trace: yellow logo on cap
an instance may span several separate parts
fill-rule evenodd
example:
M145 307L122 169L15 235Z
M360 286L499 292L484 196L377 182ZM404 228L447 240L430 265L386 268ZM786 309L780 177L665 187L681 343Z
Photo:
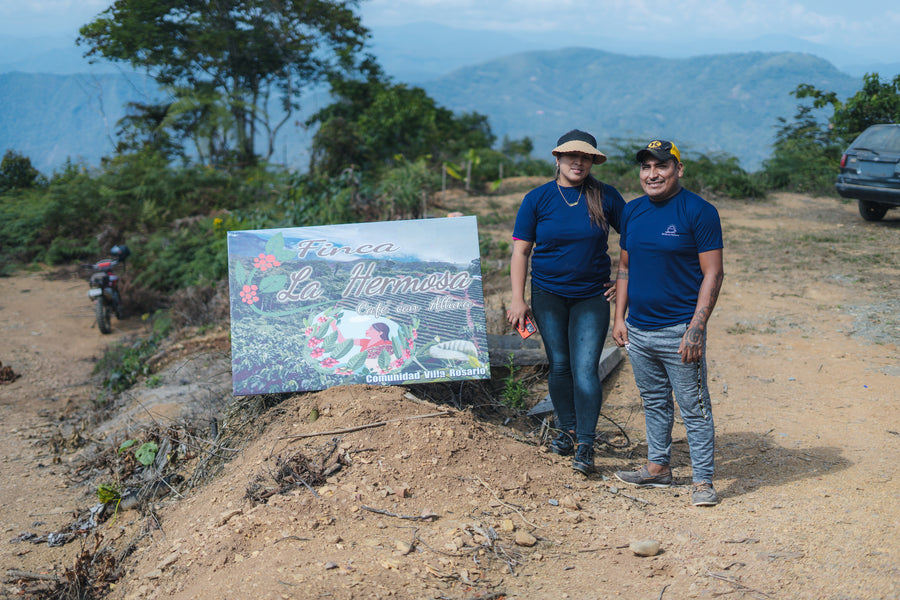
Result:
M661 147L662 143L662 142L661 142L657 140L650 142L647 147L650 149L656 149Z

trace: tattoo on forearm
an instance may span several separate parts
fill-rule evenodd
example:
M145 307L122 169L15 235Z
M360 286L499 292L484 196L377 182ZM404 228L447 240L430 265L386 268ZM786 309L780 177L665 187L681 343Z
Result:
M625 269L619 268L617 272L616 280L628 280L629 278L628 273L628 269Z
M697 309L683 339L686 345L697 348L702 346L707 322L717 302L718 297L723 279L723 274L719 273L714 279L713 284L707 304Z
M693 320L699 328L703 329L708 320L712 310L713 309L709 306L698 308L695 314Z

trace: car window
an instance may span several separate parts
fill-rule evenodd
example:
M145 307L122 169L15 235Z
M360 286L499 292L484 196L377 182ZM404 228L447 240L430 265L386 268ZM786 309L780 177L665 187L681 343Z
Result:
M863 132L852 144L852 148L865 148L882 152L893 152L900 153L900 126L877 126L871 127Z

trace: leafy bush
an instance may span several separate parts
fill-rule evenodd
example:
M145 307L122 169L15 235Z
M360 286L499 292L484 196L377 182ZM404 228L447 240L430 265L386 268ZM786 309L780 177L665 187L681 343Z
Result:
M147 360L156 353L161 336L152 335L147 338L138 339L129 343L120 343L109 346L100 361L96 364L93 373L102 377L103 386L108 393L117 394L129 388L142 376L151 373Z
M719 194L735 198L765 198L764 179L759 175L748 173L740 167L737 158L726 154L700 155L696 157L684 152L681 157L685 167L682 184L685 188L701 195L714 195ZM613 150L605 152L609 159L594 172L599 178L620 190L640 190L639 167L636 161L636 154L647 143L644 141L616 139L609 142Z
M692 160L685 158L686 163L685 172L682 183L685 187L702 195L721 194L734 198L764 198L766 194L763 179L759 176L747 173L739 166L737 158L723 154L710 156L704 155Z
M194 285L210 285L227 277L227 231L211 217L204 217L184 222L177 228L159 230L145 239L140 245L140 252L132 253L131 266L137 273L134 279L135 284L168 293Z
M601 181L616 188L627 200L629 190L640 193L640 185L638 176L639 170L633 156L629 158L622 156L612 156L602 165L593 167L592 174Z
M290 179L290 186L275 203L275 210L266 216L273 226L294 227L335 224L377 219L377 211L371 186L367 184L359 171L352 169L346 169L335 177L319 174L294 174Z
M421 158L415 162L411 162L401 159L396 166L385 172L379 183L379 199L382 217L388 219L399 217L406 218L417 218L423 215L424 207L424 198L439 187L439 176L429 169L425 158Z
M522 410L526 408L527 402L530 395L530 391L521 378L516 376L518 370L514 363L514 356L511 352L507 359L507 375L503 380L504 386L501 403L515 410Z
M478 160L472 167L472 186L481 188L487 182L496 182L503 178L530 176L539 176L552 178L555 171L554 164L547 160L509 156L503 152L489 149L478 150Z
M41 233L46 218L47 206L47 194L42 190L17 190L0 195L0 276L11 274L17 264L25 264L42 255L46 248Z

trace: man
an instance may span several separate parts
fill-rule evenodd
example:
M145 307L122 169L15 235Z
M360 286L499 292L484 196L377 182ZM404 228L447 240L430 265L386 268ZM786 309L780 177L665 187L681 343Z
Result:
M692 503L698 507L718 504L718 497L712 484L714 465L714 426L706 380L705 348L707 323L716 303L723 279L723 243L720 219L716 209L701 197L682 188L680 181L684 169L678 148L670 141L654 140L635 155L640 166L640 182L645 195L627 203L622 216L613 339L618 346L626 348L644 406L649 462L634 471L617 471L615 477L627 483L642 486L669 487L673 479L670 465L674 411L673 392L686 428L693 473Z

